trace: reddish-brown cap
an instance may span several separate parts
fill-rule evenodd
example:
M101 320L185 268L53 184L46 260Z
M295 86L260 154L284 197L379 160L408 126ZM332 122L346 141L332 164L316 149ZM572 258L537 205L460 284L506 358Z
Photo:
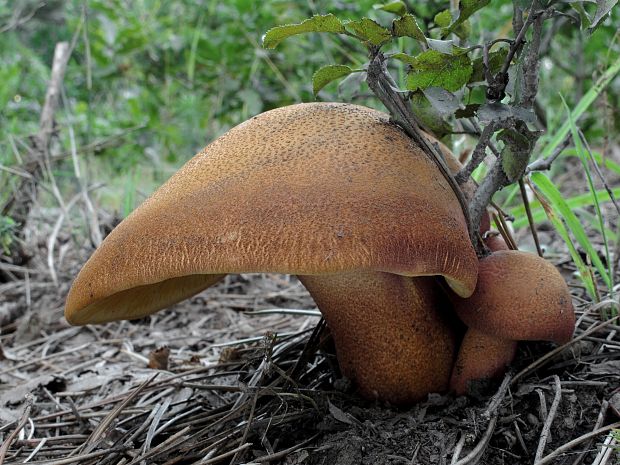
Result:
M550 263L537 255L527 252L511 250L499 250L480 260L478 282L474 294L467 299L454 298L456 312L467 326L498 338L517 340L545 340L564 343L570 340L574 329L575 317L570 293L564 280L556 268Z
M434 163L383 113L359 106L332 103L299 104L266 112L232 129L200 152L124 221L105 240L79 273L67 298L65 313L68 322L82 324L140 317L185 298L214 283L223 273L268 271L298 274L317 274L359 270L375 270L404 275L442 275L459 295L468 296L473 292L477 276L477 261L458 200Z
M487 234L484 240L485 245L493 252L504 250L510 250L506 242L500 234L496 233Z

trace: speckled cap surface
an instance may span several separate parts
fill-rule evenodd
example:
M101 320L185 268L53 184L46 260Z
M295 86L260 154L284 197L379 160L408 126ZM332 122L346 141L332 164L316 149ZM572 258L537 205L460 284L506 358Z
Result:
M101 244L78 275L67 298L65 313L69 323L82 324L141 317L188 297L215 283L223 274L245 272L275 272L308 275L358 270L375 270L404 275L443 275L460 295L469 295L475 287L478 263L457 198L434 164L385 114L361 106L333 103L313 103L289 106L263 113L237 126L202 150L129 216Z
M572 337L575 321L575 316L571 295L565 281L559 272L551 263L535 254L516 250L499 250L480 260L478 281L476 289L472 296L466 299L454 298L455 311L467 326L494 337L513 340L544 340L565 343Z

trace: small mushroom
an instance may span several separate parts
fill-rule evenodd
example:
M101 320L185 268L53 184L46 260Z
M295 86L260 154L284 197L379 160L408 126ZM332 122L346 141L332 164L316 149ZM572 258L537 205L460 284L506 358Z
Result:
M457 314L469 328L461 345L451 380L451 387L459 394L465 393L469 384L473 380L500 376L514 357L517 340L540 340L551 341L561 344L570 340L574 331L575 317L570 293L564 279L553 265L535 254L513 250L498 250L480 260L478 282L475 292L468 298L453 297L453 302Z
M453 369L450 384L451 389L460 395L467 393L471 381L499 378L505 373L506 369L513 360L517 350L517 341L499 338L485 333L474 328L468 328L461 342L456 362Z
M493 252L501 250L510 250L510 249L506 242L500 234L496 233L489 233L484 236L484 242L487 247Z
M443 276L454 292L467 298L476 286L478 260L468 237L466 223L456 196L433 162L383 113L359 106L331 103L298 104L266 112L232 129L200 152L124 221L105 240L79 273L68 296L64 315L72 325L142 317L200 292L228 273L273 272L298 274L333 329L337 353L345 375L355 380L365 395L403 404L423 398L430 391L446 389L455 352L454 332L435 308L440 299L431 279L416 280L412 276Z

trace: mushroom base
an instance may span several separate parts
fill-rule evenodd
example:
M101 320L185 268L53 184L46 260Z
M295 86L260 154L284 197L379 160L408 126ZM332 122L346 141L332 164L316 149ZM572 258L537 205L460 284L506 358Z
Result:
M412 278L388 273L367 271L320 275L298 276L312 296L325 318L334 338L338 360L343 374L356 383L361 394L367 398L384 400L396 405L408 404L424 399L428 393L447 390L456 350L456 332L449 322L451 310L435 280L429 277Z
M466 333L461 344L450 382L450 388L460 395L468 393L471 382L499 378L506 372L508 366L514 359L517 347L517 342L486 334L473 328L469 328Z

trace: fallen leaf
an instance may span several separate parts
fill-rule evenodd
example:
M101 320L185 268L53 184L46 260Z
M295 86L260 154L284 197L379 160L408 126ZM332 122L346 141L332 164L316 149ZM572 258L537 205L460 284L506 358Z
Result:
M154 350L149 354L149 358L148 367L152 369L164 370L168 370L170 350L167 346L163 346Z

